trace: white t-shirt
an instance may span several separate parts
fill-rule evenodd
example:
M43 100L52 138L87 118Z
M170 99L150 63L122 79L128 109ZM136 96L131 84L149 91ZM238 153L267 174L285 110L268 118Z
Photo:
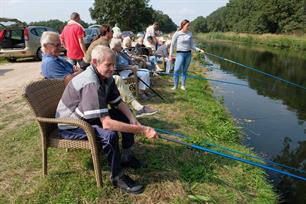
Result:
M113 33L121 33L121 31L119 27L116 26L112 28Z
M152 26L147 27L145 36L144 40L144 44L147 44L147 38L150 36L154 37L155 36L156 36L154 28L154 25L150 25Z

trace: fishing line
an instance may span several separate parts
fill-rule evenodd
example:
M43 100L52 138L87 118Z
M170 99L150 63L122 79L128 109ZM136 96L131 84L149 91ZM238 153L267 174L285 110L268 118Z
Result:
M272 171L288 176L299 180L306 181L306 178L284 171L271 167L261 164L245 159L244 159L230 155L220 152L213 150L197 145L190 143L185 142L180 140L177 140L172 138L166 137L159 135L159 138L179 144L190 147L191 148L196 149L214 154L224 157L234 160L238 161L254 166L262 168L268 170Z
M269 163L273 165L275 165L292 170L297 171L302 173L306 173L306 172L300 169L298 169L294 167L289 166L268 160L258 156L255 156L241 152L227 148L215 144L205 143L207 142L202 142L202 144L209 146L214 147L230 152L238 154L252 158L257 159L264 162ZM189 137L181 134L174 133L164 130L157 128L155 128L156 131L161 133L170 135L184 139L191 140L193 140Z
M205 52L205 54L216 57L216 58L232 63L246 68L257 72L265 75L270 77L281 81L293 86L298 87L302 89L306 90L306 87L305 87L301 85L290 81L274 75L272 74L267 73L263 71L262 71L250 66L242 64L238 62L236 62L232 60L219 56L211 53Z

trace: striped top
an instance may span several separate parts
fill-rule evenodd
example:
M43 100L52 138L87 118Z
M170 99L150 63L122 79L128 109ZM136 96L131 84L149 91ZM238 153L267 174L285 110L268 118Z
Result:
M121 99L120 94L116 85L114 81L113 77L104 80L100 80L94 68L90 66L83 72L73 78L66 87L57 107L56 114L56 118L69 118L82 119L90 123L92 123L96 121L100 118L108 115L108 104L115 107L121 103ZM73 129L77 127L65 124L59 124L59 129Z

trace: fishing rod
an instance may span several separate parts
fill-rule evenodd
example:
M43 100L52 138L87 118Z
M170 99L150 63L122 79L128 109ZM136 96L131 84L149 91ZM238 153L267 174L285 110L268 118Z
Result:
M239 83L232 82L228 82L226 81L213 79L207 78L202 77L194 75L187 75L187 78L192 78L202 80L212 81L217 82L229 84L243 86L248 87L248 85Z
M259 167L263 169L269 170L275 172L303 181L306 181L306 178L281 170L271 167L261 164L245 159L244 159L230 155L213 150L197 145L190 143L185 142L180 140L178 140L160 135L159 134L159 138L163 139L167 141L173 142L179 144L195 149L210 153L218 155L224 157L234 160L238 161L254 166Z
M257 72L265 75L270 77L281 81L291 85L294 86L298 87L302 89L306 90L306 87L305 87L301 85L290 81L282 78L265 72L257 69L253 67L246 65L242 64L238 62L232 61L234 60L227 59L223 57L207 52L204 53L207 55L208 55L218 58L222 60L227 61L234 64L241 66L246 68Z
M248 85L239 83L231 82L229 82L221 80L212 79L198 76L194 75L187 75L187 78L192 78L201 80L212 81L217 82L224 83L228 84L241 86L248 87ZM173 74L162 74L165 76L173 76Z
M204 142L201 143L208 146L210 146L215 147L226 151L238 154L252 158L257 159L264 162L269 163L273 165L275 165L292 170L297 171L301 173L306 173L306 172L300 169L299 169L289 166L268 160L261 157L248 154L234 150L217 145ZM180 134L174 133L157 128L155 128L156 131L165 134L170 135L184 139L192 140L191 139L191 138Z
M254 77L248 76L250 75L240 74L231 72L229 72L233 75L237 77L238 76L243 77L248 79L248 81L250 81L249 79L262 83L268 85L269 85L271 84L267 82L260 79L258 79ZM215 65L211 63L208 63L210 64L206 64L208 65L207 68L213 70L222 70L224 72L225 70L225 74L226 73L230 71L226 70L226 68L220 69L222 68L218 68L212 65ZM204 58L205 61L208 59Z
M157 92L146 83L139 77L137 75L137 79L140 81L154 93L160 98L164 101L166 102L168 101Z

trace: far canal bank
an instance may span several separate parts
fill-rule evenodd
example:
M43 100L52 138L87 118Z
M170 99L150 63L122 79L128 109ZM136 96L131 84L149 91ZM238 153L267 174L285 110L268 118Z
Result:
M229 32L225 33L219 32L213 32L209 33L206 33L196 34L196 38L200 41L223 41L228 42L239 43L247 45L257 45L275 48L287 49L303 51L306 51L306 35L295 35L273 34L257 34L239 33Z

